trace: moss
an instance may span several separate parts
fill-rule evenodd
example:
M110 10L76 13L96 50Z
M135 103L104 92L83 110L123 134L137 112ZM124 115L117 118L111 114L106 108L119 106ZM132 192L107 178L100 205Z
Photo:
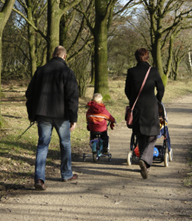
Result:
M105 102L106 101L110 101L111 100L111 96L108 94L107 94L103 96L103 101Z
M166 88L168 77L167 79L167 75L163 74L162 78L161 76L163 83L163 84Z

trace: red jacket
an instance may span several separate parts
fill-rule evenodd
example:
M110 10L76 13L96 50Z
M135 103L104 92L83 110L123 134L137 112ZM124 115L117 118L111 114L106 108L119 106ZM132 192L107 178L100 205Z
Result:
M113 123L115 123L115 120L113 116L108 112L103 103L97 103L93 101L91 101L86 105L90 107L87 112L86 114L86 118L88 123L88 129L91 131L95 131L102 132L107 130L107 120Z

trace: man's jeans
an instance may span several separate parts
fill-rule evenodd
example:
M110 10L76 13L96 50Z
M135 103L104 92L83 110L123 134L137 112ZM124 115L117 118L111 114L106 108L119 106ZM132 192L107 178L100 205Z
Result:
M38 124L38 132L39 138L38 142L36 158L35 171L35 181L38 179L44 180L42 181L45 182L45 168L47 155L48 151L48 148L51 138L53 126L56 130L60 140L61 165L60 168L61 174L61 178L64 179L68 179L72 177L73 175L71 167L71 151L70 130L70 125L69 121L65 121L61 119L50 118L42 116L38 116L37 120Z

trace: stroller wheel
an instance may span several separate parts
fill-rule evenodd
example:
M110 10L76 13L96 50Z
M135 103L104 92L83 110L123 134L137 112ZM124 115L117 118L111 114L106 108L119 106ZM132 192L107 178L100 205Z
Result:
M129 167L132 163L132 151L128 153L127 160L127 164Z
M173 153L172 149L170 149L169 154L169 161L172 162L173 160Z
M167 153L165 153L164 158L164 166L167 167L168 167L169 163L169 154Z
M98 159L97 153L93 153L93 161L96 162L97 162L99 158Z

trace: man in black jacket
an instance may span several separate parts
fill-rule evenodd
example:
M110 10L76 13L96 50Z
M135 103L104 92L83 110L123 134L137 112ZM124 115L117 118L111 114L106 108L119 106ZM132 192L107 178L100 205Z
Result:
M27 89L26 94L27 102L26 102L28 117L31 122L37 121L38 125L38 132L39 138L37 148L35 168L35 189L41 190L45 190L45 168L47 155L53 127L55 127L59 137L60 141L61 162L61 166L60 168L62 181L68 181L77 179L78 175L72 173L71 164L71 149L70 132L75 129L77 120L78 104L78 88L76 78L74 72L67 66L65 61L66 55L66 49L62 46L57 46L53 54L53 58L45 65L37 69Z

